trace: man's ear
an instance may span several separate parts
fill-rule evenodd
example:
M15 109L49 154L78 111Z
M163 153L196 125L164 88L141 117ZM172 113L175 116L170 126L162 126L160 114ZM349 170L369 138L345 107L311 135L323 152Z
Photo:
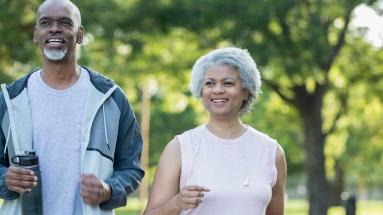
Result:
M33 41L34 43L38 43L38 39L36 37L36 25L34 28Z
M84 37L84 30L83 26L79 26L78 29L76 40L76 41L78 44L82 44Z

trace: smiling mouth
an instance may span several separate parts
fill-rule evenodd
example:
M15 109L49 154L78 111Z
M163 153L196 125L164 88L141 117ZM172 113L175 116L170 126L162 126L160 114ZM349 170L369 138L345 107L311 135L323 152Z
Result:
M228 101L228 99L211 99L212 102L218 104L219 103L223 103Z
M48 38L45 42L45 43L55 45L59 45L65 43L65 41L61 39L53 38L49 39Z

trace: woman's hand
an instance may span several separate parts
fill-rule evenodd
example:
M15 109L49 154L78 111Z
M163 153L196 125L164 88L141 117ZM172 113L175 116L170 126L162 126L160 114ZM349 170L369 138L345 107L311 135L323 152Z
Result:
M209 192L210 190L204 187L196 185L189 185L187 186L186 186L176 195L174 200L175 200L177 207L181 210L195 208L201 203L205 194L205 192Z

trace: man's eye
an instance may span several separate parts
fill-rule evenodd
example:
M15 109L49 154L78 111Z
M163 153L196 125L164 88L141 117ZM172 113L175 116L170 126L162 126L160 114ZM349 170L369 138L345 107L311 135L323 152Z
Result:
M68 21L61 21L61 24L65 26L72 26L72 23Z
M41 21L40 24L40 26L45 26L49 24L49 22L47 21Z

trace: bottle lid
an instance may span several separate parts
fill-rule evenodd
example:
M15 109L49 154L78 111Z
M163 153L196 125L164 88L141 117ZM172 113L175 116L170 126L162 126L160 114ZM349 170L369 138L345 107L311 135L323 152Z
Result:
M38 165L39 163L39 159L35 152L36 151L26 151L25 155L23 155L19 156L19 165L21 166L25 166Z

